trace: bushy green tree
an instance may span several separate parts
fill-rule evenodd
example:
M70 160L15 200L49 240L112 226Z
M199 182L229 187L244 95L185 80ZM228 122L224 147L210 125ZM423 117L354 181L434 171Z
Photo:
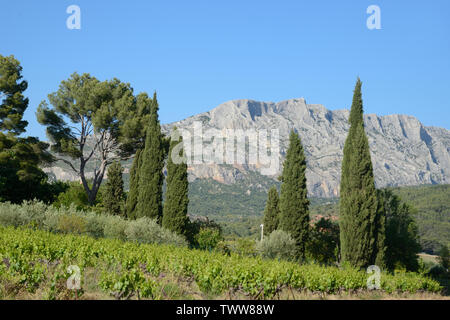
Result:
M264 228L264 235L268 235L278 228L280 216L279 201L279 197L278 192L275 186L274 186L269 189L268 196L264 212L264 218L263 222Z
M102 201L104 206L108 213L115 215L124 215L124 190L122 174L123 173L123 169L120 162L116 161L108 167L107 176L107 181L103 193Z
M338 260L339 248L340 244L339 233L339 224L329 219L323 217L316 222L312 228L311 232L310 241L308 245L308 252L311 258L315 261L321 264L330 265L335 264Z
M364 130L363 111L363 106L361 90L362 83L358 77L354 91L353 100L349 117L350 129L344 145L344 156L342 164L340 191L340 229L341 257L342 261L350 263L352 266L362 268L374 263L374 259L377 243L378 226L376 222L379 212L378 208L377 195L374 182L373 170L368 140Z
M309 201L307 197L306 174L305 176L306 166L306 160L300 138L296 132L291 131L289 141L289 145L284 163L281 179L280 212L279 228L291 234L297 245L296 255L298 259L305 259L306 244L309 238Z
M132 219L136 218L136 209L139 191L139 173L141 157L141 149L138 149L133 159L132 166L130 170L129 190L128 195L126 201L126 212L127 218Z
M420 246L417 226L414 219L414 210L410 205L403 203L399 197L393 194L392 190L386 189L379 190L378 197L382 205L386 218L386 226L385 239L386 248L385 252L386 258L386 267L393 271L397 266L412 271L417 271L419 266L417 254L420 252Z
M85 210L89 208L89 204L87 196L82 185L77 182L70 182L67 190L59 195L57 199L53 204L57 208L64 207L69 208L72 204L79 210Z
M164 179L163 171L164 161L164 148L160 125L158 117L158 101L157 103L156 92L151 102L150 115L146 134L145 147L141 153L142 161L139 170L139 190L136 214L137 217L148 217L153 219L157 219L158 223L161 224L162 216L162 190Z
M186 158L183 149L183 141L181 136L175 127L172 136L167 163L166 191L163 212L162 226L181 235L186 235L189 219L187 216L189 200L188 195L188 178Z
M223 240L223 237L220 231L220 229L214 228L201 228L199 232L195 235L195 238L197 245L198 248L204 250L211 250L215 248L216 248L217 244Z
M24 97L23 93L28 87L27 81L22 80L22 68L14 56L5 57L0 54L0 201L10 201L16 203L35 198L47 201L53 201L54 193L59 188L54 188L49 184L47 175L38 166L47 164L53 160L52 156L47 152L48 144L44 143L33 137L20 137L27 125L27 121L23 120L23 115L28 105L28 98Z
M262 257L271 259L286 260L295 260L297 257L297 250L298 252L297 244L290 234L284 231L280 230L275 230L267 237L257 243L256 248L257 251Z
M142 144L143 136L145 132L143 125L148 119L148 96L143 93L135 97L130 84L121 82L117 79L102 82L88 74L79 75L75 72L68 80L62 81L57 92L48 95L49 104L44 100L37 109L37 118L40 123L47 127L47 135L52 143L52 151L59 156L57 160L64 162L80 177L90 204L94 203L107 168L113 161L126 159L134 153ZM87 166L94 167L94 174L91 185L87 182L86 171Z

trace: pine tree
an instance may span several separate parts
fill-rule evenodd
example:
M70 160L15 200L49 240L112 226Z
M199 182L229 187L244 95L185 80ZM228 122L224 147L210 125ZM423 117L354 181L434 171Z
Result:
M306 246L309 236L309 201L307 197L306 174L305 176L306 164L306 160L300 138L297 133L291 130L289 141L289 146L283 166L283 170L281 178L282 183L281 187L280 204L280 215L279 228L291 234L297 244L297 250L296 254L298 259L302 260L305 256Z
M340 191L340 218L341 260L350 263L351 266L362 268L374 263L373 259L376 255L377 239L377 235L380 227L377 222L378 205L368 140L364 130L363 111L363 107L361 91L361 80L358 78L354 91L353 100L349 117L350 129L344 145L344 156L342 164Z
M268 235L278 228L280 216L279 201L279 197L278 192L275 186L274 186L269 189L268 196L264 212L264 218L263 222L264 228L264 235Z
M139 148L134 157L130 171L129 190L126 202L126 215L128 219L134 219L136 214L136 209L138 197L139 189L139 172L140 164L141 156L140 158L141 152Z
M163 215L162 226L181 235L186 235L189 219L187 216L189 199L188 198L188 178L186 161L184 160L183 143L182 137L176 141L171 139L167 164L167 176L166 181L167 185L163 211Z
M9 135L16 136L24 132L28 121L22 120L24 112L27 109L29 100L23 96L23 92L27 89L28 83L24 80L20 81L22 78L22 68L18 60L15 59L14 56L5 57L0 54L0 98L3 98L0 102L0 131L7 131Z
M119 161L115 161L108 167L107 176L107 182L103 194L102 200L106 210L111 214L116 215L123 215L124 205L124 191L122 173L123 173L123 169Z
M20 134L24 133L28 122L22 119L28 104L28 98L24 97L23 93L27 88L27 81L22 80L22 68L19 62L13 56L5 57L0 54L0 201L10 201L14 203L20 203L24 200L39 199L47 201L54 197L50 193L52 187L47 181L48 177L40 167L53 161L53 156L47 151L49 144L43 142L34 137L21 137Z
M155 93L151 103L149 122L146 132L145 146L140 156L142 159L140 164L138 177L139 181L139 191L136 212L136 217L148 217L156 219L161 224L162 212L162 188L164 180L163 172L164 158L164 154L160 124L158 118L158 103Z

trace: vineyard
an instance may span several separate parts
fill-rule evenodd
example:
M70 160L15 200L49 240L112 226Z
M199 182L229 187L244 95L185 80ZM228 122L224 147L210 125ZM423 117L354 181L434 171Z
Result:
M350 268L324 267L316 265L299 265L289 262L247 257L232 254L228 256L220 253L195 250L166 245L141 244L113 239L95 239L87 236L63 235L27 228L0 227L0 298L13 298L20 292L34 293L39 291L44 299L81 299L86 290L97 290L111 298L122 299L165 299L169 298L162 286L163 280L169 278L194 284L203 293L209 297L221 295L232 298L234 293L240 293L252 299L272 299L282 290L293 292L303 291L330 294L344 292L354 292L367 290L367 273ZM387 293L405 292L410 293L424 292L437 293L442 289L437 282L415 273L402 273L393 275L381 273L381 291ZM76 290L69 290L66 284L80 275L80 287Z

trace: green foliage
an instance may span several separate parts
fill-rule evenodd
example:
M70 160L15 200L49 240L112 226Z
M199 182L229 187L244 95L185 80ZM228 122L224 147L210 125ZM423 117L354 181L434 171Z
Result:
M305 246L309 237L309 201L307 197L306 174L305 176L306 166L306 160L299 135L291 130L289 141L289 146L286 154L286 158L283 165L280 201L279 205L280 209L280 213L279 228L291 234L297 245L296 257L300 259L305 259L306 248Z
M417 227L413 217L414 209L406 203L402 203L400 198L387 189L383 189L378 192L378 196L379 200L382 204L386 219L386 255L386 267L390 270L402 267L410 271L417 271L419 267L417 253L420 253L420 245L418 241L419 237Z
M172 244L180 246L186 246L187 244L186 240L181 236L168 230L169 229L162 228L157 224L156 220L147 217L143 217L129 222L125 232L127 239L131 241L136 241L140 243L156 243L160 244L164 243L168 244Z
M172 246L141 244L108 239L96 239L84 236L60 235L38 230L6 228L0 226L0 283L8 279L13 286L35 290L42 287L48 280L59 276L66 280L69 275L65 271L69 265L79 265L82 273L88 268L94 268L103 273L96 284L106 292L120 299L128 298L130 293L156 299L160 290L157 282L160 274L171 274L179 278L193 279L203 293L223 294L232 290L239 290L253 298L273 298L280 287L284 286L293 290L328 293L353 292L367 289L367 273L351 268L321 267L317 265L300 265L291 262L239 256L232 253L228 256L217 252L208 252ZM440 292L442 288L439 283L424 276L414 273L401 273L394 275L381 273L381 291L386 292L416 292L421 291ZM57 275L45 266L57 263Z
M129 84L121 82L117 79L101 82L88 74L79 75L75 73L67 80L62 81L57 92L48 95L48 100L51 106L44 100L37 109L37 118L40 123L47 127L47 134L52 143L52 151L60 156L58 159L69 165L72 170L80 176L90 204L94 203L108 165L115 159L124 159L133 153L140 145L144 132L142 125L147 119L148 110L145 100L146 95L133 96L133 90ZM95 173L91 186L87 182L85 172L87 165L95 163ZM91 136L95 134L95 139Z
M53 204L57 207L69 207L73 204L76 208L80 210L84 209L88 209L89 205L88 198L82 185L75 182L69 183L69 188L64 192L60 194L57 199Z
M61 215L58 220L57 230L60 232L65 233L81 234L85 233L86 229L86 220L83 218L79 216L75 215Z
M107 176L108 177L107 182L103 191L102 202L107 212L114 215L123 215L124 209L124 205L125 197L124 192L122 175L123 169L120 162L116 161L108 167Z
M417 223L420 239L420 243L423 251L432 254L437 254L443 244L450 248L450 185L429 185L409 187L391 188L392 191L404 201L418 210L414 215Z
M79 210L73 203L68 207L62 206L58 208L36 201L29 201L19 205L8 203L0 203L0 225L19 227L24 226L51 231L57 233L70 233L88 235L97 238L105 237L122 240L137 241L143 243L147 243L170 244L182 246L187 246L186 240L181 236L161 227L153 220L145 218L129 221L119 216L109 215L103 215L93 211Z
M22 119L24 113L28 106L28 98L24 97L23 92L27 89L28 85L27 81L22 80L22 68L18 60L15 59L13 55L7 57L0 55L0 126L0 132L5 131L9 132L10 135L18 135L24 132L28 122Z
M55 193L59 190L47 182L47 176L38 166L53 161L53 157L46 151L49 145L33 137L17 137L24 132L28 121L21 120L28 105L28 98L23 97L23 93L27 88L27 82L22 79L20 63L12 56L6 57L0 55L0 177L0 201L8 201L19 203L24 200L30 200L34 198L49 202L54 200Z
M129 191L126 201L126 214L129 219L134 219L136 216L136 209L139 191L139 178L138 174L140 169L141 153L141 149L138 149L133 159L132 166L130 170Z
M161 223L162 213L162 190L164 178L163 172L164 160L164 154L160 124L158 118L158 104L155 92L153 99L149 99L150 109L150 117L146 133L145 147L141 153L142 161L139 170L139 190L136 213L136 217L147 217L157 219L158 223Z
M264 218L263 222L264 228L264 235L268 235L278 228L279 220L280 216L279 201L279 197L278 192L275 186L269 189L266 205L264 212Z
M344 156L342 164L340 192L340 215L339 219L340 227L341 257L343 262L348 262L355 267L362 268L374 263L374 256L376 256L377 240L377 236L379 232L379 227L376 222L380 220L378 216L379 213L371 159L368 140L364 130L362 98L361 91L361 82L358 77L354 92L352 105L349 118L350 126L349 132L344 145Z
M328 265L334 264L338 262L338 257L340 246L340 235L339 224L331 220L322 217L319 221L316 222L312 228L310 241L308 244L308 255L315 261L321 264Z
M173 138L176 133L180 139L171 139L167 165L166 191L163 211L162 226L178 234L183 235L187 235L187 227L190 219L187 216L189 199L188 196L188 189L189 185L188 180L187 166L183 150L183 142L182 138L176 130L176 128L174 128ZM174 159L178 162L182 163L175 163Z
M447 246L442 246L441 250L439 252L439 262L442 267L447 270L447 273L450 266L450 254L449 250Z
M284 231L280 230L274 230L269 236L264 238L263 241L259 241L256 246L257 251L262 257L271 259L286 260L295 260L297 256L297 245L296 241L292 238L290 234Z
M215 248L219 242L223 240L223 238L219 229L213 228L201 228L197 235L196 233L195 239L198 247L198 248L204 250L211 250Z

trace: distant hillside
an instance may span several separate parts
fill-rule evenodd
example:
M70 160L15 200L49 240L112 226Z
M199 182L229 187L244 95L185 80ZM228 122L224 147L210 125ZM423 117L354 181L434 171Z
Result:
M270 185L257 180L255 175L255 181L250 188L247 183L229 185L225 185L211 179L200 179L190 183L190 198L189 213L196 215L207 216L223 225L227 235L259 237L259 225L262 221L263 212L266 200L266 193ZM450 247L450 185L424 185L424 186L392 188L393 192L399 196L404 201L414 206L418 210L415 216L419 229L423 251L430 253L436 253L440 248L441 244L445 244ZM338 198L310 198L311 202L310 208L311 216L331 216L338 217Z

